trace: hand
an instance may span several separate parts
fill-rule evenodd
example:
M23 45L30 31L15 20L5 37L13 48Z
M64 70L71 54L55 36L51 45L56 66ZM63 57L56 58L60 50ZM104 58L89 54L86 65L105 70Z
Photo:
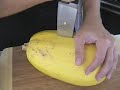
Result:
M111 34L107 31L101 23L95 23L89 22L91 23L84 23L81 28L79 32L78 31L75 37L76 49L76 63L77 65L81 65L83 63L84 57L84 45L87 44L95 43L96 45L97 50L95 59L93 63L87 68L86 72L87 76L89 74L93 71L99 66L103 64L103 66L99 73L97 74L96 78L99 82L105 75L108 79L110 79L113 72L116 68L116 67L118 60L118 54L115 47L114 39Z

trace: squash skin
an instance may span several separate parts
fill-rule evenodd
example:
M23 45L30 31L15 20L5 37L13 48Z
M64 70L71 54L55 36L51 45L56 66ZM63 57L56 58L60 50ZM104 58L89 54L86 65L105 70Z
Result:
M83 64L79 66L75 65L75 48L74 39L72 38L70 38L58 36L56 31L52 30L46 30L48 31L43 31L38 33L34 35L33 36L30 40L28 44L27 50L26 51L27 57L30 63L37 69L47 75L54 78L65 82L71 84L79 86L89 86L96 85L104 81L105 80L105 76L100 82L96 81L96 78L95 78L100 68L100 67L98 68L93 72L89 75L86 75L85 72L87 67L91 64L95 57L96 52L96 48L94 44L89 45L85 45L85 55L84 62Z

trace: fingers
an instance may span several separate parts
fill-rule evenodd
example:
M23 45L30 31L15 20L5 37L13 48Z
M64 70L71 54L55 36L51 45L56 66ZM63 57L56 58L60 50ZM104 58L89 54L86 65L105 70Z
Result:
M84 57L84 46L85 42L83 40L76 36L75 39L75 59L76 65L81 65L83 61Z
M106 56L103 66L101 70L98 74L97 76L97 80L100 81L103 77L107 75L109 71L111 72L110 73L114 72L109 70L111 70L111 69L113 65L113 61L114 57L113 53L114 49L112 46L111 48L109 48L107 53Z
M86 72L87 75L93 71L99 66L102 64L105 58L108 47L107 45L104 46L100 43L102 42L96 42L96 49L97 47L96 57L93 63L91 63L93 64L89 66Z
M111 79L112 74L116 68L118 61L118 54L116 50L114 48L113 56L114 54L114 60L112 69L108 72L107 77L109 79Z
M86 73L87 75L94 71L96 68L102 65L103 65L101 70L96 77L97 80L99 81L104 77L106 76L109 80L110 79L113 72L116 68L116 67L118 60L118 55L114 47L116 47L112 44L115 43L109 40L100 40L96 42L95 41L97 50L95 59L93 63L87 68ZM81 36L76 36L75 39L75 59L76 65L81 65L83 63L84 55L84 50L85 40L81 38L79 37Z

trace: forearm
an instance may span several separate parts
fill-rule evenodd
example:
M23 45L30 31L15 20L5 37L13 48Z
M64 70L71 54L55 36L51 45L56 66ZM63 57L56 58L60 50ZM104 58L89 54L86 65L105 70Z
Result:
M87 24L88 21L88 23L92 21L97 21L94 23L98 22L99 23L100 22L101 24L100 10L100 0L83 0L84 8L84 20Z
M14 14L20 12L33 6L47 1L52 1L50 0L1 0L0 3L0 18Z

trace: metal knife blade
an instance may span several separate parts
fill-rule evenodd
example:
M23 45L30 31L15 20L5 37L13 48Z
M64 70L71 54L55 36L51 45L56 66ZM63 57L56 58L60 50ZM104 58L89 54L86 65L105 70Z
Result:
M58 35L68 37L73 37L74 32L74 28L76 33L80 28L82 22L83 16L83 11L82 0L79 0L78 4L76 4L69 2L65 2L68 1L74 1L72 0L63 0L59 2L58 5L58 10L57 25L57 31Z
M57 31L58 35L68 37L72 37L73 35L76 18L77 12L77 5L73 3L65 3L60 1L59 3L58 1L58 9L57 24Z

